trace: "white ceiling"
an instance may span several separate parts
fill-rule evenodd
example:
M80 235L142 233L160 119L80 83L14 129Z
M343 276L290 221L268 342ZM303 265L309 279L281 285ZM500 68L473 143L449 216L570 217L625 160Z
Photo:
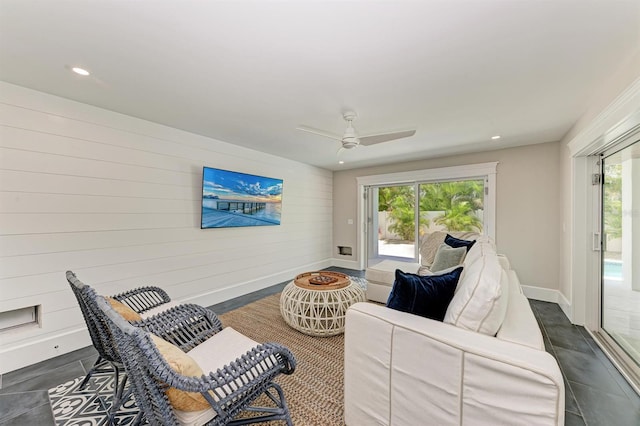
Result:
M0 80L20 85L268 153L335 170L488 149L560 140L587 108L597 89L638 51L640 43L640 0L552 0L333 1L25 0L0 0ZM416 136L343 152L344 165L336 164L339 142L295 130L301 124L341 135L345 127L341 112L353 108L360 116L354 124L361 135L416 128ZM90 77L79 77L67 68L79 65L93 72ZM496 133L503 137L496 142L489 139Z

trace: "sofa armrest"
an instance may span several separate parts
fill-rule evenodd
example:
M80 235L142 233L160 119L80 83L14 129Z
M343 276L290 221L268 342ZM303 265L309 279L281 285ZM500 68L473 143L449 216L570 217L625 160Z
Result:
M500 264L505 271L507 271L511 270L511 266L509 261L507 257L505 255L499 254L497 256Z
M551 355L543 351L512 343L436 321L367 303L356 303L347 312L345 336L345 421L348 425L371 424L407 425L423 423L426 417L431 424L504 424L559 425L564 424L564 382L557 363Z

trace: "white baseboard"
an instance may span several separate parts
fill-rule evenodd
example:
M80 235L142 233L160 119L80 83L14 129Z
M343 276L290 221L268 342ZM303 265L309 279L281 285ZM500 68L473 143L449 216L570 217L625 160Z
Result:
M203 306L209 306L229 300L292 279L297 275L304 272L320 270L333 265L332 259L325 259L325 260L313 263L282 271L275 274L264 276L257 279L236 284L204 293L185 299L180 300L180 302L197 304Z
M572 309L571 302L569 302L567 298L560 292L558 292L558 304L569 320L573 323ZM580 325L584 325L582 324L577 324Z
M559 305L562 310L570 321L572 320L571 309L571 304L562 293L558 290L532 286L520 285L524 293L527 298L537 300L555 303Z
M19 345L4 349L0 351L0 374L4 374L30 365L92 345L88 332L85 326L76 329ZM176 300L183 303L192 303L204 306L209 306L247 294L291 279L300 273L318 270L333 266L333 259L325 259L325 260L282 271L275 274L267 275L253 280L235 284L230 286L199 294L186 299Z
M360 270L360 267L359 262L352 260L340 259L334 258L333 257L331 266L346 268L347 269Z
M0 374L4 374L30 365L92 345L90 337L86 328L79 328L35 341L12 347L0 351Z
M531 299L549 302L558 303L558 296L559 292L557 290L539 287L532 286L520 285L526 297Z

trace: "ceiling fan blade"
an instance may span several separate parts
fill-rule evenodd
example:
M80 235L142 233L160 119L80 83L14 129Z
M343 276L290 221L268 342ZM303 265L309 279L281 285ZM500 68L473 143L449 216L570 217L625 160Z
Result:
M317 135L340 141L342 140L342 137L337 135L320 130L305 126L300 126L295 129L299 130Z
M366 136L359 137L360 145L368 146L389 141L412 136L416 133L416 129L382 134Z

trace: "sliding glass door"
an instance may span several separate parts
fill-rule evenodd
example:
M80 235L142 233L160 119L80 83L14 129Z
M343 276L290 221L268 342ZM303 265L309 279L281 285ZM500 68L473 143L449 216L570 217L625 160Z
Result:
M416 260L416 239L415 184L382 186L369 186L368 195L370 202L370 209L369 218L370 222L368 235L370 236L369 249L369 259L374 263L375 259L392 258L411 262Z
M640 366L640 141L636 142L619 150L605 154L602 159L601 206L602 252L601 265L601 328L617 348L626 355L636 369Z
M484 198L486 191L485 178L445 181L415 182L398 185L382 185L370 186L366 188L367 205L368 265L372 265L384 259L404 260L410 262L418 262L420 237L426 233L437 231L473 231L482 233L484 228Z
M484 195L485 190L484 179L465 180L423 183L419 185L419 199L421 223L420 234L436 231L470 231L482 233L483 229Z

